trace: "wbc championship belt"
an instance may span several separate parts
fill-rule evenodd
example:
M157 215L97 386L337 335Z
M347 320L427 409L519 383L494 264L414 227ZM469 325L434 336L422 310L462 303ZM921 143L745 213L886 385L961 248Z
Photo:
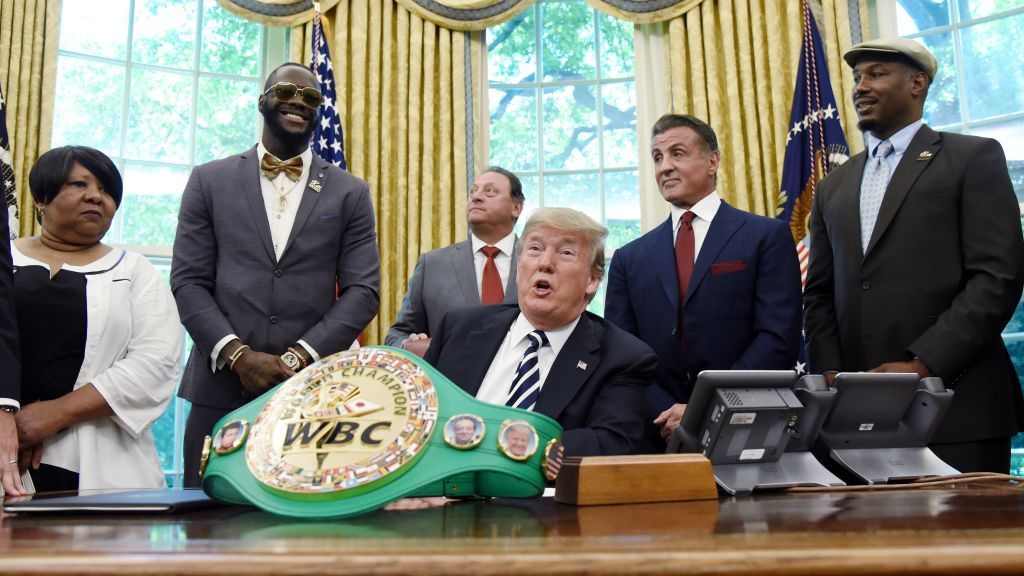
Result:
M387 347L366 347L326 357L220 420L206 441L201 468L204 491L212 497L232 504L251 505L284 516L319 519L347 517L371 511L399 498L411 496L486 497L536 497L557 477L563 455L560 424L545 415L481 402L459 388L422 359L403 350Z

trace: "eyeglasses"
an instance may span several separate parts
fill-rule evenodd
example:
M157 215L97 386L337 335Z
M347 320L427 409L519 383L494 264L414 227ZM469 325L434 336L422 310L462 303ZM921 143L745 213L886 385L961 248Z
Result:
M302 104L310 108L317 109L323 101L323 96L321 92L315 88L309 87L300 87L294 84L285 82L274 84L263 93L266 95L273 91L276 99L283 102L290 101L297 93L300 95Z

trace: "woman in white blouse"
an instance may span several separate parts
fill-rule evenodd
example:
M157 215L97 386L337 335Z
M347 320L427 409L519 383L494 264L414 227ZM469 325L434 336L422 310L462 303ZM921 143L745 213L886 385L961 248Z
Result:
M163 487L165 482L150 428L167 407L177 382L183 338L175 305L167 283L143 256L101 243L122 198L122 180L114 163L100 151L82 146L66 146L43 154L28 175L41 229L39 236L17 239L11 244L15 276L14 288L22 359L20 410L15 414L19 443L19 468L30 471L37 491L78 489Z

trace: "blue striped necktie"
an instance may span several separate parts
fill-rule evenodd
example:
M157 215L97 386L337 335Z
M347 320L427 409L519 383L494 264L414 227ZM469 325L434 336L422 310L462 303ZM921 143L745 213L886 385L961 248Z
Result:
M538 357L539 348L549 343L544 331L535 331L528 334L530 342L519 365L505 405L532 411L539 397L540 389L540 379Z

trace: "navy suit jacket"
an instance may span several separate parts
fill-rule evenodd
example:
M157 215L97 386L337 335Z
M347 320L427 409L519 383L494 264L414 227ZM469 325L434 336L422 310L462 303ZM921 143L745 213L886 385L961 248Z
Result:
M658 360L648 346L597 316L585 312L551 366L534 410L558 421L564 429L562 440L568 456L616 455L634 453L641 443L644 431L644 390L653 380ZM432 338L425 359L462 389L475 396L508 330L521 311L516 304L461 308L449 312Z
M647 391L650 420L675 403L687 403L698 372L708 369L792 369L797 357L801 327L801 280L794 242L785 222L756 215L733 208L723 201L701 246L680 315L680 309L671 218L653 230L616 251L610 267L604 317L649 344L659 356L658 384ZM681 317L685 336L686 358L682 358L678 334Z
M0 246L0 367L0 398L20 399L20 355L17 320L14 305L13 270L11 258L7 211L3 209L0 213Z

